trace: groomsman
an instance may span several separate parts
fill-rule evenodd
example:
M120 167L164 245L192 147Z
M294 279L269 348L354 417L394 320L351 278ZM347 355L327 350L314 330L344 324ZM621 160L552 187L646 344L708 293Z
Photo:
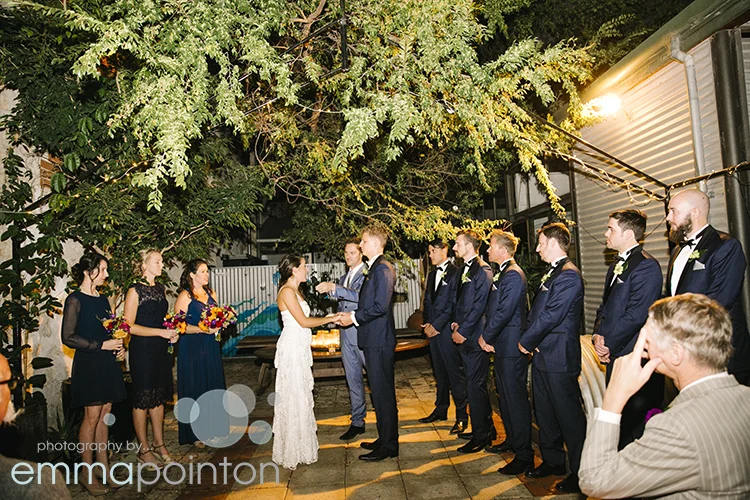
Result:
M373 442L362 442L361 447L372 452L359 456L359 459L367 461L379 461L389 457L398 457L399 448L398 437L398 420L395 390L394 360L396 343L394 319L392 309L392 301L395 282L395 272L393 266L383 255L388 236L385 229L379 226L368 226L363 231L360 246L364 255L368 260L368 267L360 293L357 309L349 314L341 316L340 322L342 326L357 325L358 345L364 352L366 368L377 420L378 439Z
M673 296L689 292L703 294L715 300L728 310L732 319L733 329L732 343L734 350L727 369L741 384L750 385L750 342L741 299L741 291L746 265L745 256L739 241L728 234L717 230L708 223L710 206L708 196L697 190L685 190L670 199L666 221L670 224L669 240L678 245L672 251L668 270L665 296Z
M459 433L459 437L470 438L469 442L457 450L462 453L471 453L480 451L490 444L496 435L487 388L487 380L489 368L489 354L479 347L478 339L484 328L484 313L492 282L492 272L489 266L481 260L477 254L480 244L480 239L477 233L471 230L462 230L458 234L454 248L456 255L464 261L459 278L455 319L451 325L453 341L460 346L459 351L465 369L472 433Z
M422 423L447 420L447 413L450 403L450 394L452 393L456 409L456 422L449 433L453 434L465 431L468 425L466 381L458 347L452 340L451 324L456 306L458 282L460 278L458 270L448 258L448 247L444 241L437 239L428 243L428 252L431 263L436 267L428 275L423 305L423 316L425 323L421 325L430 343L430 351L437 390L435 408L427 417L418 420Z
M539 467L526 472L527 477L535 478L566 474L564 442L567 447L571 474L555 486L558 491L567 493L580 492L578 485L578 473L586 426L586 419L583 408L581 391L577 380L581 370L581 350L579 333L583 301L583 281L579 270L568 258L567 253L571 239L568 229L562 223L552 223L540 228L536 250L549 267L542 279L529 315L529 328L522 334L518 347L524 354L532 354L532 370L535 416L540 429L539 443L543 461Z
M531 412L527 390L528 358L520 352L517 346L522 332L526 325L527 286L525 274L513 259L519 239L510 233L496 229L491 235L488 253L490 261L498 264L499 270L494 276L486 312L486 325L482 334L478 339L480 347L487 352L495 352L494 371L501 416L507 434L504 442L485 450L492 452L514 451L515 459L497 471L510 476L520 474L532 468L534 455L531 442Z
M631 209L611 212L605 237L607 247L618 252L606 275L602 302L597 311L592 338L599 360L606 365L606 379L608 384L615 360L632 352L640 331L648 318L649 307L660 298L663 280L659 263L639 245L645 233L647 218L642 211ZM655 372L649 380L626 404L622 414L618 449L622 449L643 434L646 413L651 409L660 407L664 396L664 376Z
M342 360L349 392L351 411L351 424L348 430L340 436L340 440L351 440L356 436L365 432L366 403L363 370L365 365L364 354L357 344L357 329L354 325L341 329L341 342ZM338 300L337 312L344 312L348 313L357 309L359 293L365 278L363 271L365 265L362 260L362 253L359 245L360 239L354 238L347 241L344 250L344 256L349 271L340 278L338 284L330 282L319 283L316 289L319 293L328 293L331 298Z

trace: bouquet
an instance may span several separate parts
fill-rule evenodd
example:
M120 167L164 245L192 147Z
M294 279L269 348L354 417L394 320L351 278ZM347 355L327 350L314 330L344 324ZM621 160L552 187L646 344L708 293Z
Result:
M186 316L185 312L181 311L175 314L168 314L164 319L163 326L167 329L175 330L181 335L185 333L187 327ZM173 344L170 340L168 349L168 353L171 354L174 352Z
M123 345L126 345L128 339L130 334L130 326L126 319L121 316L116 316L113 312L109 317L101 320L104 327L107 331L112 339L123 340Z
M237 312L230 306L208 306L203 310L200 321L198 325L201 330L206 332L211 329L220 328L236 323L237 319ZM216 332L215 338L217 342L221 341L221 336L219 332Z

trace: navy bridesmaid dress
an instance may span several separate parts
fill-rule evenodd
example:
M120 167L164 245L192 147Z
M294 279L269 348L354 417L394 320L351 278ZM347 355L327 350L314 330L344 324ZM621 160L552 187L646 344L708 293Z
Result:
M220 343L216 341L214 335L199 333L182 335L177 345L178 349L177 364L177 379L178 399L190 398L196 401L204 394L212 390L221 390L226 389L225 379L222 361ZM208 406L209 408L200 407L200 422L211 422L211 429L213 436L201 436L204 441L210 437L219 438L226 436L229 432L229 423L226 411ZM189 304L186 314L186 320L189 325L198 325L202 313L207 305L193 298ZM194 431L191 424L179 423L179 444L191 444L199 440ZM217 305L209 293L208 305L213 306ZM216 413L208 418L208 414Z

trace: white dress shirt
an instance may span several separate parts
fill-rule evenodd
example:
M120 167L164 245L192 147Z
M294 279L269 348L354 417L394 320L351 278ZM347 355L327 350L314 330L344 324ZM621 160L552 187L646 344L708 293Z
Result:
M445 261L438 265L436 271L435 280L434 291L437 291L439 287L441 279L445 273L447 266L451 259L446 259Z
M674 262L671 275L670 288L671 296L675 296L680 279L689 259L690 254L692 253L696 246L702 238L702 237L695 239L695 245L686 245L681 249ZM698 234L705 230L708 226L708 224L698 230L693 232L693 235ZM692 235L687 238L692 239Z

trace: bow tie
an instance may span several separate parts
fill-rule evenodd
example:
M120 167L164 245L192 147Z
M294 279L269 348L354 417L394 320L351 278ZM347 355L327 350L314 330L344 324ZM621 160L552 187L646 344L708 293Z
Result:
M438 266L437 269L439 271L443 273L444 273L447 267L448 266Z
M627 258L626 256L622 256L618 254L614 259L615 263L619 262L623 262L627 260Z
M705 231L705 229L699 233L692 238L691 238L684 240L680 243L680 247L681 249L685 247L686 246L688 246L692 248L696 246L698 242L698 241L703 235Z

